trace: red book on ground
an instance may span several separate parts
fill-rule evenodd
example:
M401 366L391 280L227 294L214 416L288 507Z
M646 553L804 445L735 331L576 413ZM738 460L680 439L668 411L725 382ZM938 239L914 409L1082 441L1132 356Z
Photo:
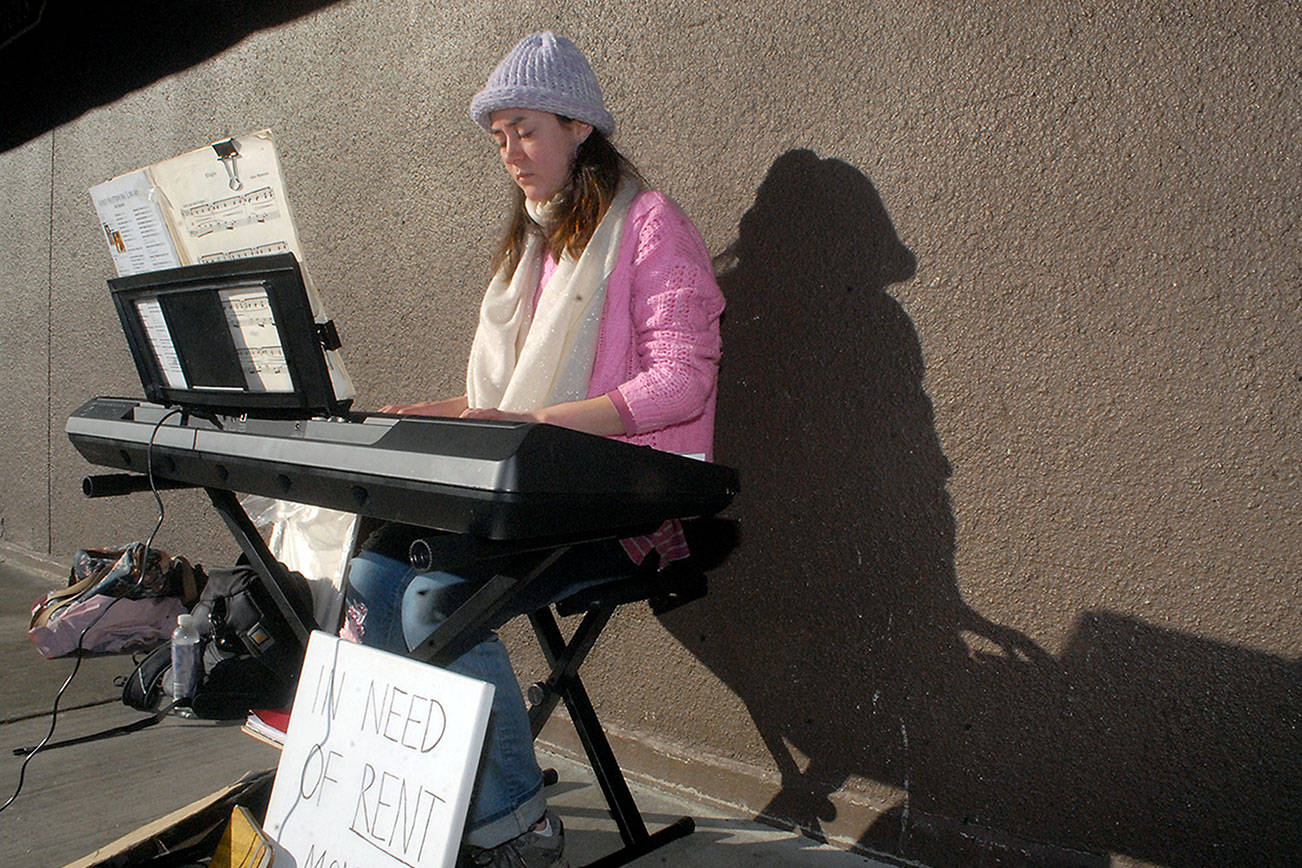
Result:
M284 742L290 719L290 709L262 709L251 711L241 730L251 735L277 747L283 747Z

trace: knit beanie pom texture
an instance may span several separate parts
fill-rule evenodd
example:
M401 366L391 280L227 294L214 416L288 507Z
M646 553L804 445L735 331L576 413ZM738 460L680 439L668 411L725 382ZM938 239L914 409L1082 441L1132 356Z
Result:
M581 50L569 39L547 31L526 36L500 61L488 78L483 89L473 98L470 108L471 117L486 130L490 130L490 115L499 109L512 108L544 111L588 123L609 137L614 131L614 118L606 108L597 79Z

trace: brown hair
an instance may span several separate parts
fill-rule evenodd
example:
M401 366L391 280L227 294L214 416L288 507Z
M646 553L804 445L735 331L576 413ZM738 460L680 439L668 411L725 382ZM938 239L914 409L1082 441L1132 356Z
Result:
M578 147L571 170L571 181L560 202L560 217L544 240L548 250L557 260L565 252L577 258L585 248L615 196L620 180L625 178L644 186L645 181L632 163L619 152L604 134L595 128ZM525 212L523 191L515 186L513 211L493 263L494 271L506 264L513 272L522 256L529 233L542 233L542 229ZM575 121L558 115L560 122L567 125Z

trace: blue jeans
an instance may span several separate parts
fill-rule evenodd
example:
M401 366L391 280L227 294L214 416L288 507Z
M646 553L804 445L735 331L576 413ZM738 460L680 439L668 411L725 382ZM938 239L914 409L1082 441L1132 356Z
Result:
M530 612L588 586L625 577L633 572L634 564L615 541L573 547L531 585L526 599L518 600L499 613L489 629L470 640L475 644L446 667L449 671L493 684L495 689L479 767L467 817L465 843L479 847L493 847L527 832L541 817L546 807L542 794L542 775L535 755L529 717L508 653L494 630L516 615ZM368 645L404 655L430 635L458 606L506 564L499 561L481 562L454 569L419 573L406 562L391 556L395 547L371 543L389 531L383 527L351 563L345 595L345 635Z

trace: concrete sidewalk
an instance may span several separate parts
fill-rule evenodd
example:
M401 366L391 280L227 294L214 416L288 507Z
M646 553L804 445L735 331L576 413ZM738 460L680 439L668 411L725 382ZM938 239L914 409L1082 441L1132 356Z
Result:
M38 744L49 730L54 697L73 669L74 660L45 661L25 636L31 602L63 580L52 568L0 548L0 707L0 805L13 794L23 773L23 788L12 806L0 814L0 866L63 866L133 830L237 781L245 772L274 768L280 752L242 733L237 725L171 717L138 732L40 752L21 773L23 760L12 749ZM691 802L645 786L633 785L633 793L651 831L682 816L694 817L698 831L632 863L636 865L711 866L882 866L893 864L863 858L701 803ZM567 825L568 852L574 865L582 865L619 847L618 833L587 767L562 756L539 756L560 775L547 797ZM141 720L145 715L120 703L121 688L113 682L134 669L129 657L86 659L60 701L54 742Z

